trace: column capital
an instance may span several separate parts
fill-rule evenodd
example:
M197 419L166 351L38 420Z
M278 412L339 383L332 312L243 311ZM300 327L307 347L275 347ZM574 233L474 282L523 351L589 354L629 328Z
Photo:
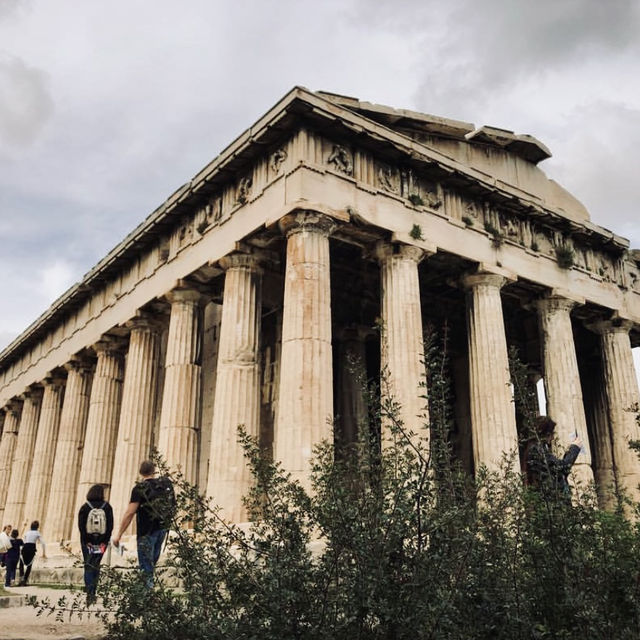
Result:
M29 399L35 402L42 400L43 392L43 385L36 383L35 384L29 385L21 395L20 393L20 399L24 400Z
M259 252L254 252L249 253L237 252L229 253L218 261L219 266L225 271L232 269L247 269L258 273L262 273L261 263L265 257Z
M68 372L75 371L79 373L90 373L93 369L94 361L88 357L82 356L72 356L70 360L62 366Z
M122 352L125 345L125 340L121 337L108 334L105 334L95 343L91 347L96 354L106 353L109 354L122 355Z
M592 322L586 325L588 329L600 335L612 333L621 333L628 334L633 327L634 324L631 320L614 317L614 318Z
M210 297L207 286L190 280L180 279L175 284L172 289L165 293L163 297L170 303L179 302L184 302L198 304L205 304Z
M577 301L557 295L550 294L540 298L535 301L535 306L540 313L562 311L569 314L573 308L579 304Z
M23 404L22 400L18 397L14 397L8 401L4 408L6 414L11 414L15 418L19 417Z
M505 284L517 280L517 276L512 272L506 269L492 265L493 264L480 263L475 270L467 273L463 275L460 281L464 289L469 289L478 286L482 286L502 288Z
M319 233L327 237L331 235L337 226L336 221L330 216L310 210L306 210L289 214L280 219L278 224L281 231L287 238L294 234L307 231Z
M161 328L163 324L162 320L147 312L141 311L137 311L134 316L124 323L124 326L131 331L137 330L144 331L158 332Z
M385 241L378 241L374 248L374 255L379 262L384 262L390 259L397 258L413 261L417 264L429 254L421 248L413 245L398 243L392 243Z
M58 369L47 372L41 383L45 389L49 387L62 387L66 382L66 377L63 373L64 369Z

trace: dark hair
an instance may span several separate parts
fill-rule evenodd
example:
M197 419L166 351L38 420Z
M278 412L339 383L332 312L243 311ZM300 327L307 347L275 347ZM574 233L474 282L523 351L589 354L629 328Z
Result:
M535 430L536 434L540 437L546 437L551 435L554 431L556 424L556 422L548 416L540 415L542 416L537 416L535 423Z
M19 532L17 529L13 529L11 533L11 537L15 539L17 539L19 534Z
M87 501L104 501L104 486L101 484L95 484L90 487L86 497Z
M32 530L38 530L40 522L36 520L31 523L30 528Z
M155 466L153 462L149 460L144 460L140 465L139 471L140 475L145 476L149 476L155 473Z

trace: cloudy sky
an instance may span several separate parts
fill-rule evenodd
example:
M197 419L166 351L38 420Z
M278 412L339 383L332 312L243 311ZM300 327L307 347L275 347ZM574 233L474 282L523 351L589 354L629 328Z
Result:
M0 0L0 350L158 205L296 84L355 96L361 99L533 134L549 146L555 156L541 166L586 204L594 221L618 232L640 248L637 202L640 195L640 0L234 0Z

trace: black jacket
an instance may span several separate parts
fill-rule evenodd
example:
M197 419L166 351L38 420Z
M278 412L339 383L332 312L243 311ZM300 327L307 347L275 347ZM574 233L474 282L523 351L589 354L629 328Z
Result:
M81 544L84 546L88 543L95 544L108 543L111 538L113 527L113 511L111 505L105 501L94 501L90 502L91 506L85 501L78 513L78 525L80 533ZM90 536L87 535L86 528L88 516L92 508L100 508L103 504L106 517L106 532L102 535L94 534Z
M531 444L528 450L526 459L528 484L532 486L555 492L560 495L569 496L571 491L568 481L568 475L580 452L580 447L573 443L561 459L554 456L548 443L542 441L538 441Z

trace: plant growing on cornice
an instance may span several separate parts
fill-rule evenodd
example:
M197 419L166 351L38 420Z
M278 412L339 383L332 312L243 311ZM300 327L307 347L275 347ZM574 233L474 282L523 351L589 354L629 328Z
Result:
M574 251L572 248L565 245L556 247L555 251L558 264L559 267L565 269L570 269L574 264Z
M412 227L411 231L409 233L410 237L415 240L424 240L424 239L420 225L414 224Z
M413 193L408 196L408 200L410 201L413 206L423 206L424 202L422 198L419 194Z
M539 251L539 246L538 244L534 239L531 243L531 250L536 251L536 252Z
M463 216L461 219L464 224L468 227L472 227L474 224L473 218L472 218L469 216Z
M485 222L484 226L485 230L492 236L492 242L493 246L497 248L503 244L504 238L502 234L499 229L498 229L489 222Z

